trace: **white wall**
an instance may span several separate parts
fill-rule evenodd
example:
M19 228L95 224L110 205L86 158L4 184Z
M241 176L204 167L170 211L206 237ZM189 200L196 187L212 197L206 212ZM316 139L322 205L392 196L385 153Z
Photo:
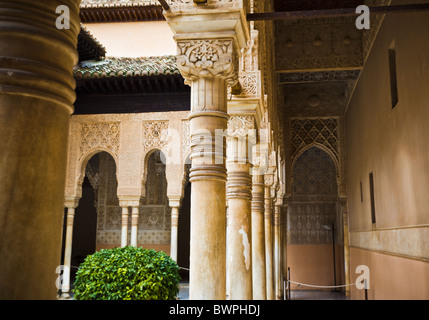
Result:
M148 22L135 22L113 23L93 23L84 25L87 29L106 49L106 56L121 57L140 57L151 56L172 55L176 55L176 45L173 39L173 33L168 25L166 21L152 21Z

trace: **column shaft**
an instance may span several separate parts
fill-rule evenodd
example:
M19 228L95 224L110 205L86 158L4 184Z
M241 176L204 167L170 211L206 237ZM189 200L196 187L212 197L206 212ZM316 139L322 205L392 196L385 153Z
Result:
M349 233L348 214L346 206L347 205L342 205L341 209L342 211L343 217L344 239L344 252L345 278L345 282L346 286L345 293L346 297L350 297L350 256L349 237Z
M131 246L137 247L138 228L139 209L138 207L132 207L131 222Z
M0 299L56 299L56 269L61 263L61 253L60 246L62 237L63 215L59 213L64 211L64 196L67 160L67 152L70 116L75 98L75 82L72 72L78 58L76 49L79 30L79 1L65 0L61 2L57 0L34 1L30 0L10 1L0 0L0 26L0 136L2 149L0 159ZM67 5L70 12L70 29L56 29L56 9L60 4Z
M226 83L223 78L215 76L200 77L192 81L192 111L190 117L191 157L190 182L192 183L191 200L190 282L190 299L217 300L222 300L226 298L226 220L225 216L226 204L226 185L225 146L222 139L215 140L215 130L223 130L227 129L226 98Z
M178 227L179 211L179 207L175 206L171 208L171 240L170 255L173 260L177 262L178 246Z
M266 271L266 280L267 300L274 300L274 289L273 266L273 248L272 225L272 221L273 217L272 212L272 205L271 190L270 186L265 185L265 233Z
M250 163L239 164L232 159L227 159L228 178L227 187L228 209L228 255L227 259L229 276L229 298L232 300L250 300L253 298L252 291L252 267L251 244L251 180L249 172L250 168Z
M66 228L65 250L64 253L64 269L63 273L62 296L68 299L70 291L70 282L71 260L72 252L73 230L74 218L75 212L75 208L67 207Z
M122 218L121 237L121 247L124 247L128 245L128 232L129 214L128 207L122 207Z
M252 209L252 257L253 279L253 300L266 300L266 280L265 247L265 238L264 215L264 175L256 173L253 176L252 203L251 207Z
M281 294L281 286L280 263L280 207L279 205L275 205L274 224L274 266L275 274L274 272L275 284L275 298L276 300L280 300Z

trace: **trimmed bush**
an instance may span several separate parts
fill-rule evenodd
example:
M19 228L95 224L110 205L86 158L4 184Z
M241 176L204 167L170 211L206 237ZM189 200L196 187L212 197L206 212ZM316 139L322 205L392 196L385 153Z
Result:
M76 300L174 300L179 290L180 275L179 277L179 268L174 260L165 253L153 250L133 247L122 247L124 248L105 249L88 256L80 266L77 272L73 290Z

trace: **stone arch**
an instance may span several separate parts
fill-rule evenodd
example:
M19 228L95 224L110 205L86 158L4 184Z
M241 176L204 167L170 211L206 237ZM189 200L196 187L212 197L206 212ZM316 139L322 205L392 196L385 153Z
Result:
M116 234L114 229L120 228L120 215L119 200L117 196L117 163L115 157L109 152L102 150L94 150L85 157L81 163L81 168L82 183L79 184L80 192L80 198L75 211L73 226L73 233L71 261L73 267L78 267L86 255L91 254L107 245L111 242L120 243L119 237L115 238ZM87 167L91 165L91 173ZM76 270L72 268L72 276ZM116 180L116 184L111 182Z
M148 181L148 177L150 173L149 170L148 166L152 156L158 157L160 158L154 161L159 160L163 163L164 169L165 178L167 179L167 165L163 159L165 159L165 154L163 150L159 148L154 147L154 148L149 149L145 154L143 158L143 165L142 186L142 196L144 197L146 196L148 191L146 187L146 185ZM168 184L168 179L167 181L167 186Z
M335 167L336 173L336 179L338 194L340 194L340 190L341 172L339 165L339 162L337 158L333 152L323 144L316 142L314 142L308 145L307 145L299 150L293 158L292 160L291 167L291 176L290 183L291 189L292 191L293 183L293 174L296 163L299 158L307 151L312 148L318 148L325 152L331 159Z
M341 267L343 263L341 233L342 235L342 223L339 209L338 164L332 154L323 146L314 143L301 149L293 160L291 174L291 195L288 207L288 261L296 277L305 283L316 283L320 285L330 285L337 284L343 281L343 271Z
M116 175L117 177L118 167L118 160L115 154L110 150L106 148L100 147L95 149L94 149L87 153L78 160L78 175L76 181L76 195L79 199L82 195L82 184L84 180L86 171L86 167L88 163L96 154L104 152L108 153L113 159L115 163L116 171Z
M304 157L308 156L312 150L319 150L323 153L321 153L322 159L325 154L328 158L330 162L325 162L325 166L326 166L325 170L329 170L329 164L332 164L333 168L332 168L335 173L335 181L330 181L338 185L338 167L336 162L326 148L324 148L319 145L314 144L312 145L302 149L297 155L292 164L292 194L294 194L294 188L293 190L294 184L296 182L294 178L295 176L295 171L297 168L297 164L299 164L299 160L304 160ZM338 195L338 186L335 191L336 192L332 191L328 194L334 195L332 194Z
M162 160L163 157L165 160L165 149L164 151L163 148L152 147L154 148L147 149L142 158L142 163L141 184L141 188L142 192L141 193L143 198L146 194L147 190L146 191L146 186L148 174L148 162L150 158L154 153L159 152ZM165 162L163 162L165 166L166 166Z

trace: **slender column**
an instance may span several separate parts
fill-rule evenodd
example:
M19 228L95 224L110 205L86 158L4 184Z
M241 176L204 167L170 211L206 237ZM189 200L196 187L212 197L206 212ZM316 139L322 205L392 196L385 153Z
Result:
M267 300L274 300L274 289L273 266L273 244L272 225L273 221L272 206L271 187L273 179L272 178L272 174L265 174L265 188L264 192L265 202L264 208L265 226L265 246L266 274L266 280Z
M139 208L135 206L132 207L131 222L131 246L137 247L138 226L139 210Z
M79 30L79 1L65 0L46 0L42 1L26 0L14 1L0 0L0 67L0 182L0 299L56 299L56 271L61 259L61 251L59 247L62 237L63 215L58 212L64 212L64 196L67 161L67 153L70 115L73 111L73 103L75 99L75 81L73 77L73 66L79 61L76 49ZM56 8L61 4L67 6L69 10L70 24L68 29L56 29Z
M128 231L129 215L129 211L128 206L122 206L122 218L121 237L121 247L124 247L128 245Z
M228 147L227 158L227 174L228 224L228 255L227 260L229 276L229 298L232 300L250 300L253 298L252 291L252 272L251 241L251 186L250 165L247 155L247 134L240 135L236 133L237 128L229 128L227 142Z
M252 213L252 256L253 278L253 300L266 300L266 287L265 240L264 215L264 175L259 173L256 167L253 172L252 205L251 203Z
M70 280L71 262L72 248L73 232L73 228L75 212L75 207L67 207L66 228L65 250L64 255L64 267L63 274L62 293L62 297L67 298L69 297L70 289Z
M287 265L288 267L287 258L287 203L281 207L280 226L280 241L281 243L280 252L281 277L282 295L285 300L285 287L288 284L283 281L287 278Z
M171 208L171 237L170 254L171 258L175 261L177 261L178 247L178 228L179 216L180 200L171 200L170 199L169 204Z
M350 297L350 259L349 236L349 216L347 210L347 198L345 197L341 197L340 199L343 218L344 238L344 244L345 278L345 282L346 286L345 289L345 293L346 297Z
M187 83L191 85L191 112L190 116L191 156L190 182L192 183L191 204L190 275L190 299L219 300L226 298L226 225L225 219L226 203L226 176L224 132L227 128L227 85L235 85L237 78L235 72L237 65L235 44L232 38L222 39L178 40L178 67Z
M280 300L281 296L281 286L280 263L280 214L281 206L276 204L275 206L274 223L274 268L275 272L274 276L275 280L275 298L276 300Z

